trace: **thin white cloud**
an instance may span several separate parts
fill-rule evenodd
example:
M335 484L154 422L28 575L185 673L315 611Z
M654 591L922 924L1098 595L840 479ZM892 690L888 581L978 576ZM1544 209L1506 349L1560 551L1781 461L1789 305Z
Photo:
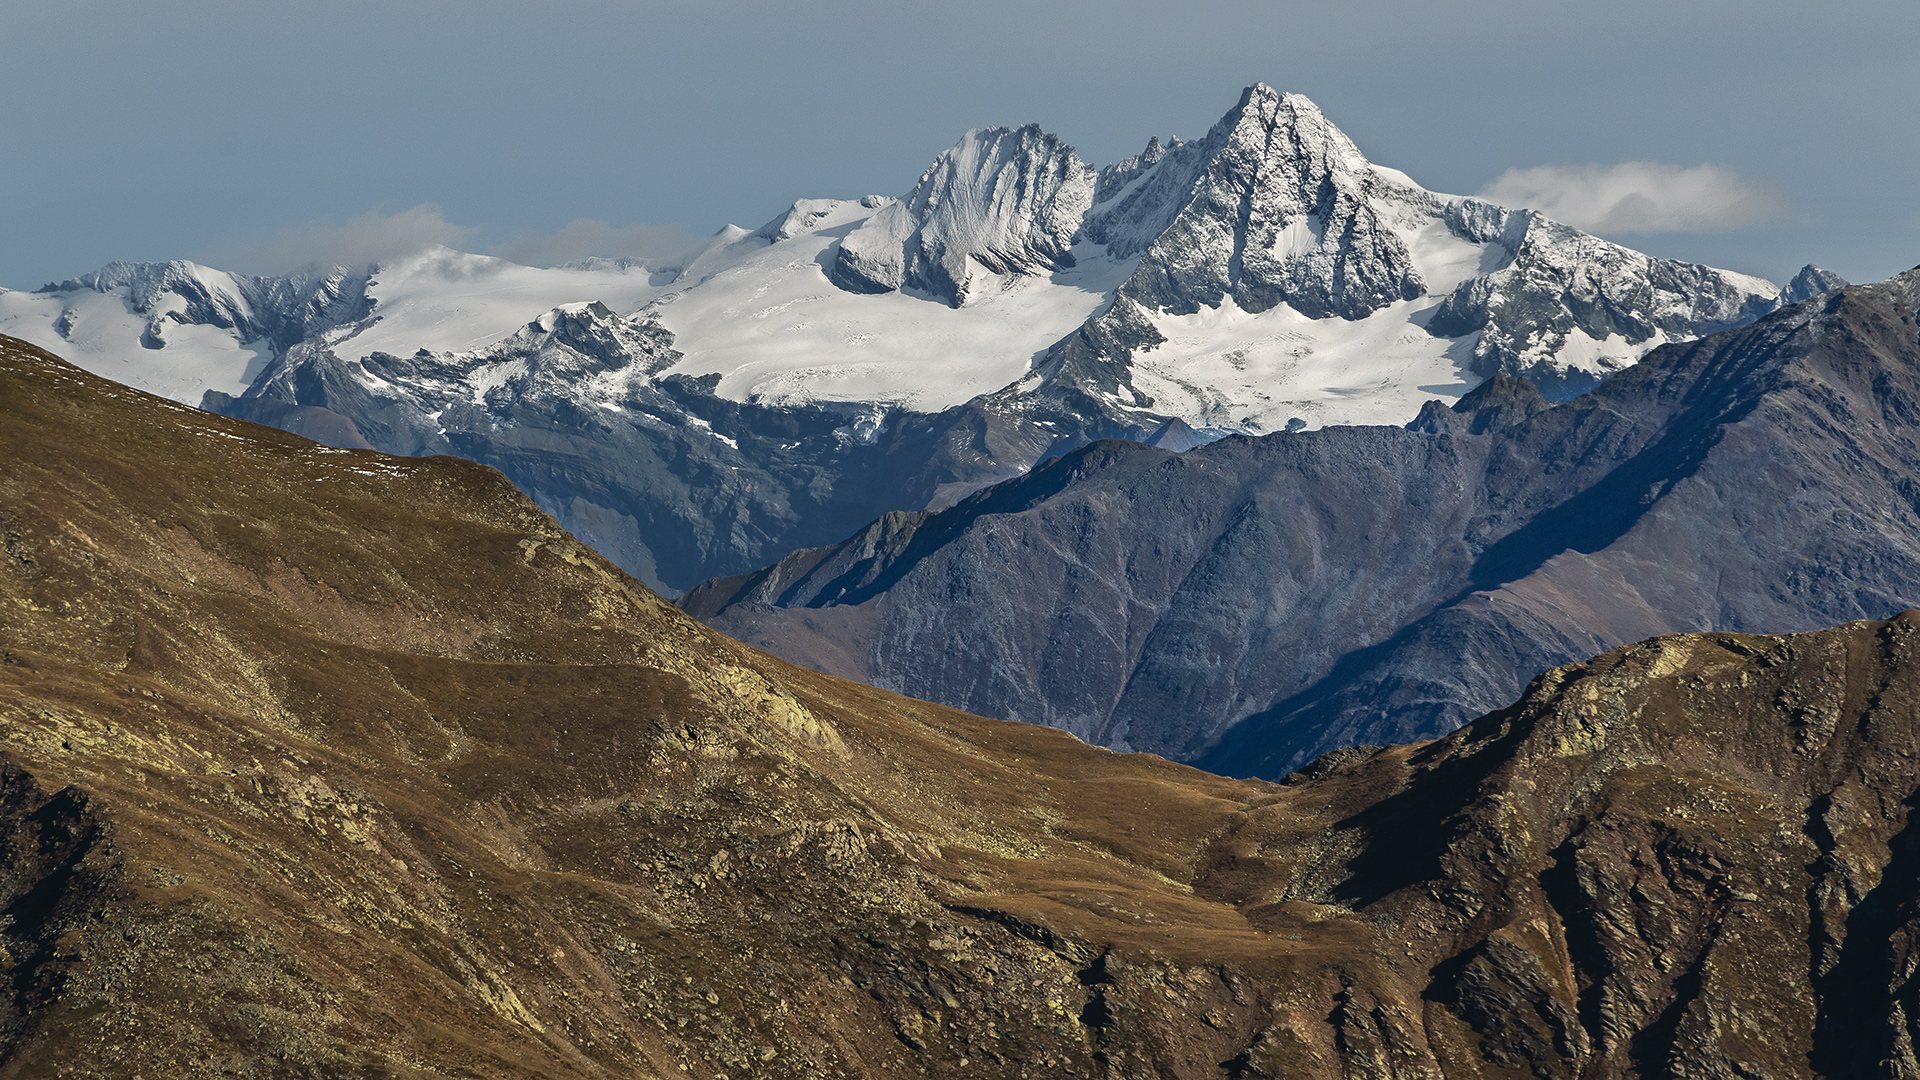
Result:
M551 266L595 256L634 259L650 267L662 269L678 266L700 244L700 238L686 226L641 224L614 226L604 221L580 218L553 233L520 232L502 245L497 253L504 258L527 265Z
M1509 170L1480 192L1480 197L1500 205L1531 208L1574 227L1603 234L1678 232L1724 232L1775 219L1787 213L1788 201L1778 190L1742 179L1731 171L1710 164L1687 168L1649 162L1629 162L1612 165L1550 166Z
M341 223L327 217L263 234L235 235L193 256L196 261L224 269L263 274L391 262L440 244L457 248L471 237L474 230L448 222L437 206L425 204L391 213L381 206Z
M449 222L437 206L425 204L397 211L379 207L347 220L319 219L266 233L236 234L191 256L197 261L217 268L257 274L273 274L375 263L391 263L438 245L473 251L478 229ZM535 266L551 266L591 257L630 258L656 269L676 268L700 248L703 239L686 226L639 224L616 226L598 220L576 219L555 233L521 231L490 252L510 261Z

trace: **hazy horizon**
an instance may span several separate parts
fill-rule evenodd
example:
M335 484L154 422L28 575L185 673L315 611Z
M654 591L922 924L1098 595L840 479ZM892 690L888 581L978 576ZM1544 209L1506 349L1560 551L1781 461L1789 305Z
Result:
M799 198L905 193L930 160L969 128L1039 122L1098 166L1137 152L1150 136L1198 138L1256 80L1310 97L1372 158L1435 190L1529 204L1644 251L1783 280L1810 261L1862 282L1920 264L1920 195L1907 180L1920 160L1908 112L1917 80L1906 47L1920 29L1920 8L1872 0L1814 10L1784 3L1621 3L1603 9L1497 0L1414 10L1369 0L1330 11L1311 5L1214 0L1175 11L1143 3L983 4L919 9L844 0L804 11L756 0L682 9L575 0L530 15L516 5L427 3L258 9L229 0L194 0L157 7L108 0L12 11L0 22L28 47L0 77L9 104L0 127L18 156L9 175L0 285L30 289L120 260L192 258L251 272L438 242L537 263L596 254L657 254L730 223L754 228Z

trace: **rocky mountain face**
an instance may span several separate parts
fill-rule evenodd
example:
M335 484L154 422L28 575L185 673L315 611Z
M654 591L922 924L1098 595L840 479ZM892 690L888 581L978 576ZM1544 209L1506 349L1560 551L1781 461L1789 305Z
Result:
M795 1077L1365 1077L1898 1076L1912 1059L1915 854L1910 810L1920 792L1920 623L1912 615L1788 638L1716 634L1664 638L1542 675L1514 705L1436 742L1330 755L1278 785L1208 776L1149 756L1110 754L1046 728L986 721L782 664L691 622L559 529L495 472L464 462L338 450L129 392L0 338L0 718L0 939L10 980L0 998L0 1060L18 1076Z
M1278 776L1337 746L1432 737L1513 697L1528 674L1659 632L1702 629L1809 628L1920 605L1920 270L1878 284L1825 294L1733 331L1661 349L1584 396L1555 406L1523 379L1495 377L1449 408L1433 402L1408 428L1345 428L1222 440L1181 455L1124 443L1096 443L936 514L891 514L838 545L796 553L760 572L701 585L681 600L685 608L740 639L818 668L985 715L1059 726L1095 743L1168 755L1239 775Z
M1765 295L1737 276L1695 264L1656 259L1585 234L1529 211L1507 211L1481 206L1463 206L1454 215L1465 232L1482 234L1506 256L1500 268L1461 282L1428 321L1428 332L1447 337L1476 334L1469 369L1482 376L1515 375L1529 379L1556 400L1582 392L1631 361L1618 354L1579 364L1567 347L1578 340L1600 343L1621 341L1634 346L1693 338L1747 322L1780 307L1790 294ZM1830 273L1809 265L1794 279L1808 295L1847 284Z
M1849 283L1838 275L1813 265L1807 265L1801 269L1782 292L1778 301L1778 306L1784 306L1847 287Z
M1203 140L1176 144L1156 156L1153 145L1140 158L1158 157L1087 217L1086 238L1109 245L1115 255L1142 260L1121 292L1147 308L1188 315L1232 299L1242 310L1261 313L1283 302L1311 318L1359 319L1392 303L1424 296L1425 285L1404 240L1389 226L1389 214L1415 190L1387 180L1307 98L1254 85Z

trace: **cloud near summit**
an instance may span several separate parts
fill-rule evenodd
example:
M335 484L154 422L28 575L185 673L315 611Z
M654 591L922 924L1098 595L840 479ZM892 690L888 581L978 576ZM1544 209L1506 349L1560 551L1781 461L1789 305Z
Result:
M1508 170L1479 193L1480 197L1502 205L1535 209L1566 224L1598 234L1682 232L1724 232L1776 219L1789 210L1785 196L1775 189L1745 180L1725 168L1705 164L1689 168L1649 162L1628 162L1611 165L1552 165Z
M390 262L438 245L458 247L471 238L475 230L448 222L439 208L428 203L393 212L381 206L341 222L326 217L262 234L236 235L194 255L195 260L224 269L261 274Z
M497 254L512 261L537 266L551 266L594 256L637 259L652 267L678 266L697 251L701 238L686 226L645 224L613 225L604 221L583 218L574 220L553 234L525 231L516 234L498 249Z
M423 204L396 212L380 206L342 222L325 217L269 232L233 235L192 255L195 260L211 266L253 274L274 274L376 263L389 264L439 245L463 250L486 252L527 265L550 266L592 256L636 258L650 266L677 266L698 249L701 238L686 226L641 224L617 225L590 219L576 219L555 233L520 231L499 246L476 243L481 230L448 221L438 206Z

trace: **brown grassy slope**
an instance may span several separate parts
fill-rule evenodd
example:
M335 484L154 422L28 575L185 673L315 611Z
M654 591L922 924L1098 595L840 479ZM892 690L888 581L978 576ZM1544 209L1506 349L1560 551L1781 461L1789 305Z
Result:
M1039 947L991 919L949 913L1007 891L1051 913L1064 932L1190 956L1232 946L1255 957L1273 947L1230 908L1196 898L1187 884L1205 840L1262 790L1149 759L1096 752L1052 731L992 723L791 669L698 626L574 542L492 471L453 459L411 460L328 448L147 398L9 342L0 365L3 573L0 577L0 693L22 819L70 784L68 825L90 838L56 858L17 850L10 899L38 889L107 916L41 911L7 948L23 966L9 1067L24 1076L72 1060L168 1075L285 1055L353 1073L579 1076L751 1070L848 1076L940 1052L901 1042L888 1004L848 981L889 971L903 946L948 967L983 939L1011 967L1001 990L1045 1007L920 1042L1087 1058L1080 970L1099 950ZM901 990L969 1020L991 971L966 965Z
M19 343L0 338L0 907L0 1077L77 1076L1302 1076L1871 1075L1856 1065L1911 1059L1914 848L1904 817L1916 781L1914 626L1905 619L1792 638L1672 637L1546 676L1522 703L1450 738L1327 763L1289 787L1222 780L1152 758L1097 751L1053 730L986 721L793 668L703 629L573 541L490 469L329 449L109 385Z

